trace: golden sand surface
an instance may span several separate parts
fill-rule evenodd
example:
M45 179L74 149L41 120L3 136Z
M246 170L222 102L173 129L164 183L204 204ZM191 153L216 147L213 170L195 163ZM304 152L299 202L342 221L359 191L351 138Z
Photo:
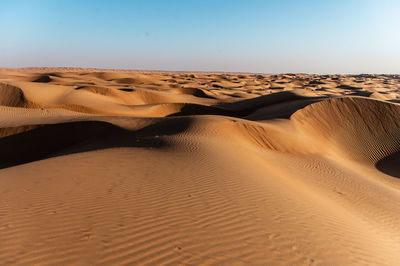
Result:
M398 265L400 250L400 147L400 75L351 75L261 74L102 70L65 68L0 69L0 264L21 265Z

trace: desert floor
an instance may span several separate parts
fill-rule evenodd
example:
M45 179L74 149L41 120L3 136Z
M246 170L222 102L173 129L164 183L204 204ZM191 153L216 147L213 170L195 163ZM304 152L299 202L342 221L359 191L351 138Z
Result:
M332 75L326 76L297 74L265 75L248 74L123 71L80 69L0 69L0 264L45 265L200 265L399 265L400 254L400 104L400 75Z

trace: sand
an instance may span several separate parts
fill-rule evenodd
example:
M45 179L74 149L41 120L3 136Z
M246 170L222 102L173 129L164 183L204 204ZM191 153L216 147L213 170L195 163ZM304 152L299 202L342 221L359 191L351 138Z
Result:
M0 264L29 265L398 265L400 250L400 111L400 75L319 75L292 74L270 75L230 73L195 73L151 71L126 71L62 68L0 69L0 260Z

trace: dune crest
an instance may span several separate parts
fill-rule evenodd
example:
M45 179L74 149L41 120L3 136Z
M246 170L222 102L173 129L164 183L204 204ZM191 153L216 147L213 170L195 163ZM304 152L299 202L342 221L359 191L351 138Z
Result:
M327 100L314 104L308 106L303 109L296 112L291 118L300 130L304 133L310 134L324 143L320 145L328 146L331 149L341 150L341 154L345 154L350 158L367 161L374 163L388 155L395 152L399 149L400 139L400 123L399 119L400 111L400 105L366 98L356 97L346 97Z

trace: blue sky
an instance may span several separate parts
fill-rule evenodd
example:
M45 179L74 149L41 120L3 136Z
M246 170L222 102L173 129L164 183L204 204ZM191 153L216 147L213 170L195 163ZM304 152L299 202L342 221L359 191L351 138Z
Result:
M278 73L400 73L400 0L282 0L270 1L244 0L240 1L230 0L170 0L113 1L37 0L0 0L0 67L57 66L202 71L220 71Z

